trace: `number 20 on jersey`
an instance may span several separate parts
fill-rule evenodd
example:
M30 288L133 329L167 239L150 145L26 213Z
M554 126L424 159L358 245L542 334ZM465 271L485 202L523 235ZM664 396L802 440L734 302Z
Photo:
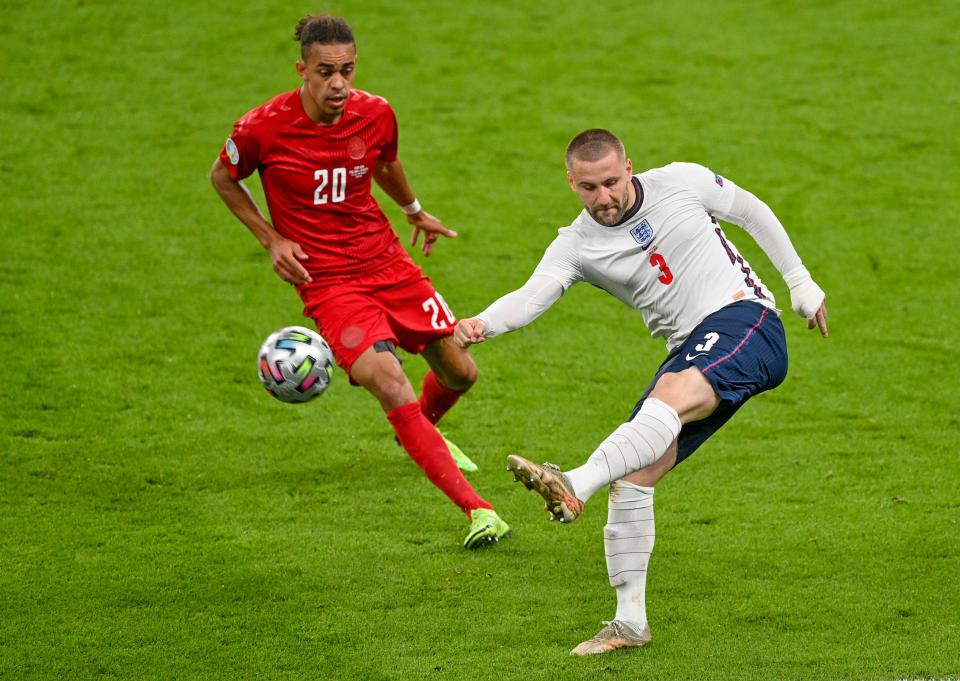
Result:
M323 205L329 202L334 203L341 202L345 200L347 177L347 171L345 167L332 168L332 172L327 169L319 169L314 172L314 180L319 182L314 192L314 205Z

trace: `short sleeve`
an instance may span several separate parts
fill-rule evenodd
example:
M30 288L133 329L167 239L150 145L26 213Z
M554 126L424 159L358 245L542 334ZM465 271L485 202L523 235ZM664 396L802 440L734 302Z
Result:
M220 153L220 161L228 170L232 178L236 181L242 180L252 174L261 164L261 141L254 126L250 125L245 117L236 123L231 135L226 141Z
M549 276L560 283L565 291L575 283L583 280L577 243L577 237L571 228L564 228L546 250L540 262L534 270L534 275L540 274Z
M380 153L379 160L388 163L396 161L398 156L398 126L395 113L392 108L388 106L386 114L383 116L382 123L385 143Z
M709 213L727 214L732 206L736 191L736 185L726 178L701 165L692 163L674 163L669 166L670 171L681 180L683 184L692 190Z

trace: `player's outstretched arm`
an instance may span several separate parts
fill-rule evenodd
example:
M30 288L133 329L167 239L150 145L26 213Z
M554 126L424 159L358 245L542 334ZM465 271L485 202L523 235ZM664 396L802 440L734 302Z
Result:
M277 233L263 215L243 183L233 179L227 169L218 158L211 169L211 181L216 191L230 210L251 232L266 250L270 252L274 271L287 282L297 285L311 282L311 277L300 261L308 257L297 243L284 238Z
M455 327L454 340L462 347L483 342L489 338L518 329L532 322L561 297L564 291L562 284L550 276L534 273L523 287L505 295L500 298L475 317L462 320Z
M456 232L445 227L440 220L423 210L410 187L401 162L397 160L390 162L379 162L374 172L374 178L377 183L402 209L406 215L406 219L414 228L410 244L416 247L421 231L425 235L421 251L429 257L435 243L441 235L450 238L458 236Z

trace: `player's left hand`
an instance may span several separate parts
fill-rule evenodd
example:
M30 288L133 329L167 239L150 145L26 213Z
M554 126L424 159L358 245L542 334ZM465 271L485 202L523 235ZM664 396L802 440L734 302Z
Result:
M433 249L434 244L441 235L449 238L453 238L457 237L457 232L449 229L444 226L440 220L425 211L421 210L422 211L406 217L407 221L414 227L411 242L411 246L416 246L421 230L424 234L424 241L421 249L425 256L429 256Z
M826 320L827 319L826 298L824 291L815 283L804 268L800 268L795 279L792 272L784 276L790 288L791 303L794 311L807 320L808 329L819 327L820 332L823 337L828 336Z
M807 327L809 331L818 326L822 337L828 337L827 321L827 315L826 300L825 297L815 315L807 320Z

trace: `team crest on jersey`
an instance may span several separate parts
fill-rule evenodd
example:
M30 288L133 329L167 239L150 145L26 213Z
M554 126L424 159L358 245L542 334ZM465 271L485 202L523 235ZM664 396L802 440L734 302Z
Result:
M367 149L364 140L358 136L352 136L347 142L347 152L350 158L354 160L362 159L366 153Z
M633 227L630 231L631 235L637 243L641 245L642 249L645 250L650 244L654 236L654 231L651 225L646 219L642 219L639 224Z
M723 186L723 179L720 175L715 173L715 180L716 184L722 188Z
M238 165L240 159L238 147L232 139L233 138L228 138L225 144L225 151L232 165Z

